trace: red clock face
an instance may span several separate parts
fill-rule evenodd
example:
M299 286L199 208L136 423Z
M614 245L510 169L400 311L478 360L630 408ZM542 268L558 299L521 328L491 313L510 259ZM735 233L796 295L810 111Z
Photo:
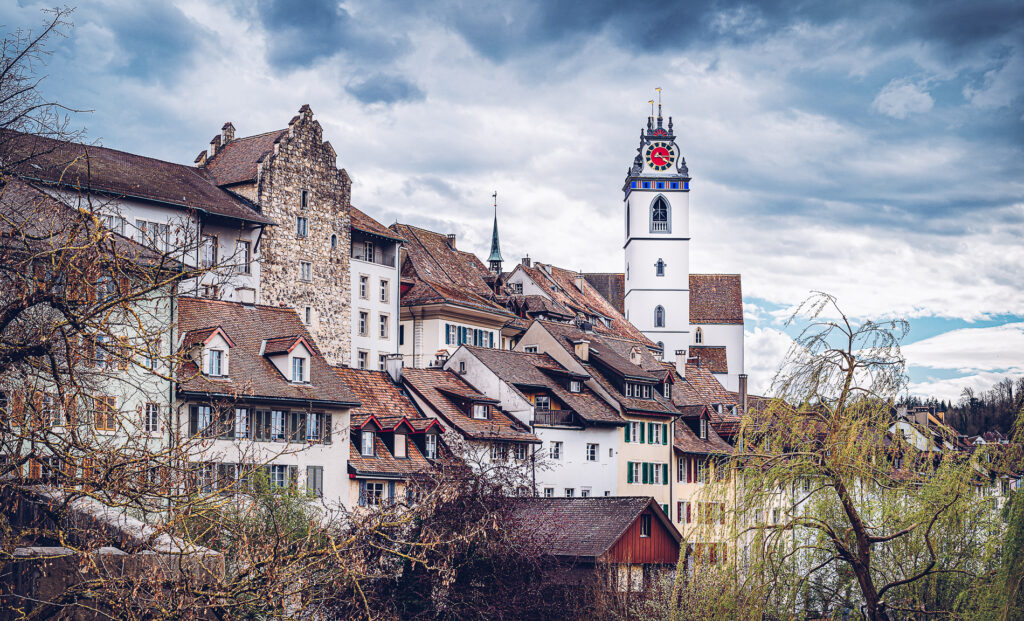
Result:
M650 144L646 151L646 157L648 165L653 169L657 171L663 171L668 169L673 162L674 158L673 152L668 143L658 142Z

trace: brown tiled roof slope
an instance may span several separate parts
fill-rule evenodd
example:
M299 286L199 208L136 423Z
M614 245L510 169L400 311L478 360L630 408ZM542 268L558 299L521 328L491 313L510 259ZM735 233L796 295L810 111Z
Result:
M610 319L610 327L598 322L594 327L595 332L643 342L647 346L655 345L626 319L621 312L584 278L582 280L582 292L576 285L576 279L580 273L553 266L535 262L530 268L524 265L517 266L522 269L557 302L574 312L580 312L590 315L597 314Z
M728 373L728 369L726 351L726 347L722 346L696 345L691 345L689 349L691 356L699 357L701 366L706 368L713 373Z
M677 406L700 405L711 405L721 403L728 405L734 405L738 403L735 394L726 390L707 368L694 362L688 362L686 366L686 377L682 378L676 375L672 391L672 400ZM666 368L674 369L674 365L664 363ZM713 417L717 415L713 412Z
M733 449L716 431L713 425L708 425L707 440L700 439L689 427L685 422L679 421L674 426L674 447L682 452L697 454L716 454L731 453Z
M358 397L361 405L350 413L352 425L357 426L370 416L381 418L404 416L409 419L425 418L398 386L393 383L385 372L381 371L362 370L348 367L333 367L341 379Z
M406 241L394 231L385 226L359 209L351 206L350 215L350 227L354 229L400 242Z
M359 405L359 400L317 350L310 356L310 384L295 384L287 380L267 357L259 355L263 341L284 336L301 335L316 349L315 344L295 311L291 309L185 297L180 297L179 302L178 322L180 332L187 336L189 332L219 326L235 343L229 354L229 379L212 379L201 374L195 364L190 361L182 364L178 374L180 391L239 397L260 397L351 405Z
M402 266L402 278L412 279L415 285L402 296L402 306L447 302L463 305L504 315L512 315L504 307L494 301L492 291L485 281L488 272L477 257L471 253L458 251L450 247L444 235L409 225L396 223L389 228L405 239L405 259Z
M429 369L405 368L402 375L407 386L431 405L439 414L446 425L455 428L468 437L477 440L501 440L540 443L539 439L522 424L512 418L495 405L491 407L491 419L486 421L474 419L458 406L448 394L474 395L480 400L489 402L494 401L483 395L478 393L453 372L437 368Z
M644 510L650 507L678 542L679 534L650 497L617 497L549 498L515 498L514 519L520 525L532 531L541 547L551 555L591 560L598 560L607 553Z
M374 456L362 456L355 443L350 443L349 468L361 475L370 475L401 476L424 472L432 468L432 464L421 453L413 441L406 441L407 458L397 458L392 455L379 434L375 434Z
M582 393L571 393L550 374L551 370L564 373L569 373L547 354L517 352L497 349L465 346L467 349L502 380L516 387L524 385L542 387L588 422L620 424L624 422L615 410L589 388L584 385Z
M741 276L737 274L689 274L690 298L690 324L743 324L743 305L741 285Z
M112 149L10 132L2 132L2 140L8 158L31 158L16 167L17 174L24 178L75 190L99 192L115 196L154 201L186 209L194 209L224 217L266 224L272 222L257 212L244 200L218 187L209 174L202 169L173 163Z
M623 273L585 273L584 275L587 281L607 300L621 313L624 314L625 277Z
M274 145L288 133L288 129L280 129L261 134L235 139L219 147L214 157L206 161L205 168L215 180L218 185L224 186L255 181L257 174L257 164L265 159L274 149Z

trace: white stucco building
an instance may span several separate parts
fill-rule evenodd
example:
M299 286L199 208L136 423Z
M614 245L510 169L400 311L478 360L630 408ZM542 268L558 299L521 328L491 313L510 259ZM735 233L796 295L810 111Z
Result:
M349 366L357 369L384 370L387 355L398 353L400 325L400 287L399 260L402 238L354 207L351 210L351 256L350 271L352 299L352 348Z

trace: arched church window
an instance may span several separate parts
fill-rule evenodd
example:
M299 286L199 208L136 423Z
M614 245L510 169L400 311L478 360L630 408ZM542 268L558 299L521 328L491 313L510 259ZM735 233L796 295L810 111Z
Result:
M658 305L655 309L654 323L655 327L665 327L665 311L664 306Z
M695 343L700 345L703 341L703 335L702 330L699 326L695 332Z
M657 196L651 204L650 215L650 231L653 233L670 233L670 210L667 200L662 196Z
M666 264L660 257L655 265L656 269L656 276L660 277L664 277Z

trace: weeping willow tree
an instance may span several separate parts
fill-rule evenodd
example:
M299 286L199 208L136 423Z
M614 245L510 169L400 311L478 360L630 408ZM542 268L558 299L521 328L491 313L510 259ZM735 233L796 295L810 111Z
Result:
M717 499L728 508L728 517L707 526L707 536L732 541L729 562L715 566L718 588L698 600L708 613L755 619L859 614L873 620L954 615L955 598L988 569L989 551L1002 531L998 513L976 490L986 481L976 459L961 451L915 449L895 422L894 402L906 385L906 368L899 347L909 328L905 320L854 322L843 313L832 296L817 293L802 304L791 320L805 323L773 385L773 398L745 414L741 437L731 461L734 475L704 489L705 503ZM682 587L678 617L688 617L686 600L695 596ZM704 581L709 581L708 572L690 572ZM936 429L918 428L931 439Z

